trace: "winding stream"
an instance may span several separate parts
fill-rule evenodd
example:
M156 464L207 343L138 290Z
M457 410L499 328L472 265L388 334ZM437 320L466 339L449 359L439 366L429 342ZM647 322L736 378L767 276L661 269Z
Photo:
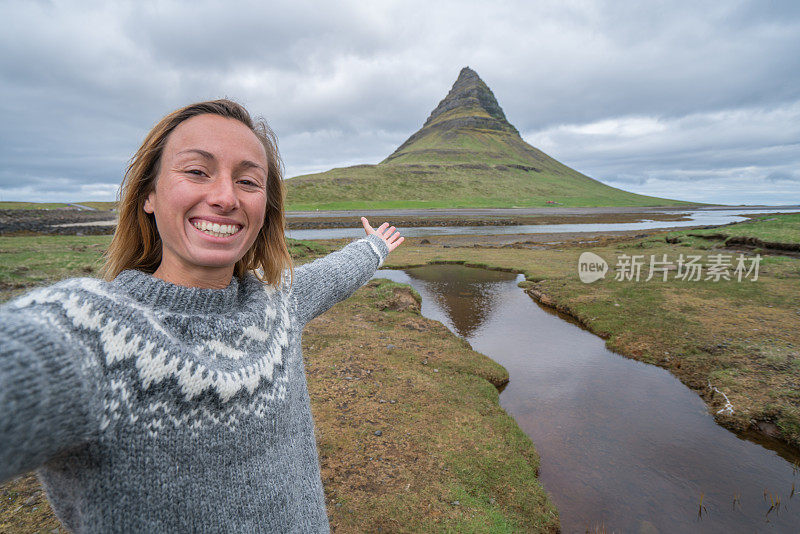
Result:
M560 511L563 532L732 532L800 532L800 495L789 496L795 484L800 493L800 476L790 462L799 460L794 451L776 442L765 442L773 450L738 436L716 424L701 399L666 370L623 357L606 349L604 340L536 304L517 284L522 275L451 265L433 265L400 271L381 270L374 276L410 284L423 296L422 315L440 321L470 342L473 347L508 368L510 382L500 395L500 403L533 441L541 457L540 479ZM778 510L769 508L777 497L781 503Z

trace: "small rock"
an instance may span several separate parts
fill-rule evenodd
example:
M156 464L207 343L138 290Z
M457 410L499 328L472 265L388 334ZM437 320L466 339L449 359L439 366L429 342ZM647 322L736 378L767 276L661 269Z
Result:
M391 344L387 344L386 347L388 349L392 349L396 348L395 345Z
M33 495L26 499L23 504L27 506L32 506L37 503L38 499L37 496Z
M384 399L380 399L379 402L382 403L386 403L386 400Z
M382 431L378 430L377 429L374 433L375 436L380 436L382 435Z
M396 400L390 400L391 405L392 404L395 404L396 402Z
M460 506L460 501L456 500L457 501L453 501L451 504L455 506Z
M437 373L440 371L436 368L434 368L434 372Z

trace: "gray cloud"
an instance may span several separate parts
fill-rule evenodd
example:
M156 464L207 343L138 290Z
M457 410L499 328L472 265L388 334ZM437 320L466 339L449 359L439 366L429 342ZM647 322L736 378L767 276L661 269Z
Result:
M352 164L379 162L423 123L465 64L475 68L494 91L509 118L530 142L588 175L638 192L712 201L735 193L741 202L777 202L800 197L798 180L800 93L800 9L796 2L574 2L506 3L397 1L376 3L275 2L259 4L235 2L157 2L88 3L4 2L5 29L0 36L0 110L5 118L0 126L0 200L110 200L128 159L152 124L168 111L192 101L229 96L267 118L278 134L289 176Z

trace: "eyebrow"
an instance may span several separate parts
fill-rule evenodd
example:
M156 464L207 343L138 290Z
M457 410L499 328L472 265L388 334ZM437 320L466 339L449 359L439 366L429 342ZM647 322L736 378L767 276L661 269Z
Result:
M206 159L212 160L216 160L215 156L211 153L207 151L200 149L193 148L180 151L175 155L180 155L186 153L195 153L201 156ZM267 175L267 170L261 165L257 163L250 160L242 160L236 167L249 168L256 168L261 170Z

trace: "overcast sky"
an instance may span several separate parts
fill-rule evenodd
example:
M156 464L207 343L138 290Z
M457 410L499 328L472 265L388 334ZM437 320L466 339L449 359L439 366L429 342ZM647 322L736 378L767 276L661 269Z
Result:
M473 67L494 92L507 117L527 141L570 166L602 182L637 193L708 202L756 204L800 203L800 1L676 1L430 2L424 1L284 2L151 2L29 1L0 1L0 107L0 200L68 201L113 200L127 162L153 124L169 111L195 101L229 96L266 118L277 133L288 177L383 159L419 127L451 87L463 65Z

